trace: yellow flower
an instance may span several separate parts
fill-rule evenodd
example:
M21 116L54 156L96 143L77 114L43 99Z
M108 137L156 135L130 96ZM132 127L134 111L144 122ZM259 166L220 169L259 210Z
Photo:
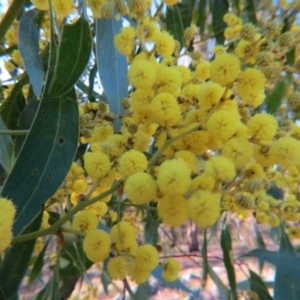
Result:
M168 6L172 6L178 3L180 1L178 0L164 0L162 1L168 5Z
M136 252L135 262L140 268L144 270L151 271L158 265L159 261L159 256L158 252L154 246L147 244L149 245L143 245L139 247L138 248Z
M181 266L179 262L175 259L173 258L169 258L164 262L163 266L163 270L162 275L163 279L169 282L171 282L175 281L178 277L178 272L181 271Z
M44 10L48 10L49 8L49 4L48 0L30 0L33 5L38 9L43 11Z
M19 50L14 50L12 53L12 59L18 66L22 67L23 65L23 59Z
M13 236L12 232L10 228L5 228L0 227L0 253L2 252L7 248L8 248L11 243Z
M189 200L188 203L189 216L193 222L195 222L198 226L202 227L206 227L211 226L217 221L220 215L220 194L214 193L207 191L203 190L199 190L192 195Z
M98 179L105 176L109 171L111 166L111 164L109 159L107 155L101 152L88 152L84 154L85 169L92 178Z
M190 192L193 192L200 189L209 191L213 190L213 189L215 185L215 179L210 175L208 175L204 173L199 176L195 177L192 181L191 185L190 186Z
M159 29L156 22L152 20L151 19L149 15L145 15L139 23L137 27L137 34L140 41L144 41L146 42L153 41L155 36L158 32Z
M182 77L180 71L175 67L167 67L161 66L163 67L158 68L156 72L156 79L155 84L159 87L158 92L160 93L164 92L168 92L176 96L179 92L181 88L182 82Z
M191 171L185 161L181 159L174 159L172 160L167 160L162 163L158 171L157 180L157 184L161 192L166 195L182 195L187 192L191 181L190 176Z
M208 132L209 132L211 138L215 138L224 140L225 141L232 137L236 130L238 126L238 119L231 114L230 112L224 111L218 111L214 113L213 113L211 117L208 120L206 124Z
M192 172L196 170L198 161L195 155L190 151L185 150L181 150L176 152L174 158L180 159L180 158L184 160L187 164Z
M102 142L108 139L109 136L113 135L113 129L111 125L112 124L99 124L94 127L91 139L91 143L95 143Z
M217 56L216 57L211 64L210 72L211 74L211 79L216 82L222 85L226 85L231 83L236 80L240 72L240 61L236 56L232 54L225 53Z
M134 61L131 65L128 71L128 77L133 86L137 88L150 88L153 84L155 82L156 76L156 71L152 64L149 62L145 60L137 60L139 61Z
M73 0L52 0L52 3L54 11L58 16L65 17L69 15L73 10Z
M127 272L126 261L124 257L122 256L116 256L118 257L114 257L110 258L107 264L107 270L111 278L115 280L123 280L126 276Z
M128 272L131 279L132 280L137 284L141 284L146 282L148 279L151 273L152 272L144 269L139 265L135 263L133 263L129 265L129 272Z
M184 144L186 145L186 149L197 155L200 155L207 151L207 144L209 140L209 135L207 131L202 130L198 130L187 135L183 138ZM192 124L189 127L195 126Z
M248 141L247 139L241 138L232 138L225 143L223 148L222 150L222 154L223 156L228 158L235 164L236 168L240 168L247 164L247 163L251 161L253 155L253 151L252 146Z
M216 83L212 82L206 82L200 85L200 90L198 95L201 106L204 106L210 108L216 105L220 101L225 89L220 85Z
M165 196L161 199L159 200L158 207L158 214L162 221L164 223L174 227L177 226L183 225L186 221L188 217L188 208L186 199L182 196L177 194L173 194L172 196Z
M83 249L89 259L94 262L99 262L103 261L109 256L110 250L110 246L111 242L109 234L102 230L97 229L89 232L85 237L83 243Z
M92 211L88 210L83 210L76 214L76 215L72 223L72 227L76 230L82 231L86 233L96 229L98 224L98 219L97 217Z
M134 203L134 204L141 205L147 203L153 199L155 199L154 198L156 194L156 184L153 178L148 174L139 172L129 176L125 183L124 187L124 191L128 199Z
M135 30L133 27L129 26L122 28L120 33L116 35L114 39L114 43L116 47L119 52L125 55L129 55L133 52L135 45L135 40L134 42L135 36ZM100 9L96 11L99 11L99 18L100 16ZM99 0L101 1L103 0Z
M256 93L257 94L261 93L265 85L266 81L265 75L259 70L254 68L247 68L246 70L242 72L238 79L238 82L236 88L238 94L243 98L249 97L254 94Z
M232 161L227 158L223 156L213 156L206 162L205 169L205 174L212 176L216 181L218 180L222 182L230 181L233 180L236 175L235 167Z
M242 100L245 103L249 105L250 105L255 108L259 106L264 100L266 96L265 95L264 91L263 90L259 93L254 93L250 95L247 97L243 97Z
M175 67L180 71L182 79L182 83L185 84L189 81L191 77L191 73L190 69L185 66L181 65Z
M290 167L294 165L299 165L300 159L300 141L297 140L289 136L285 136L276 141L275 141L270 150L270 154L275 156L276 160L276 162L280 164L282 167L286 168Z
M148 164L146 156L142 153L133 149L128 151L121 156L118 161L118 170L122 175L127 176L138 172L142 172L146 169Z
M254 149L254 153L253 155L256 162L260 164L264 167L268 167L272 166L276 163L276 159L275 154L270 151L270 147L267 147L258 145L254 145L253 151Z
M252 117L250 119L247 123L248 130L251 137L257 140L262 140L267 141L272 139L275 135L277 131L278 125L276 119L273 115L263 113L259 113L257 114L256 114Z
M14 219L15 215L16 209L12 201L8 199L4 198L0 198L0 228L7 228L10 230L13 224Z
M155 119L159 125L164 126L168 125L169 126L173 126L179 121L181 116L179 107L175 97L168 93L160 93L153 99L151 105L152 109Z
M92 211L92 212L100 217L104 216L108 210L107 204L105 202L101 202L105 199L102 199L102 201L99 201L87 207L87 209Z
M211 65L210 62L202 60L199 64L198 64L194 73L195 78L198 80L202 80L204 81L210 78L210 69Z
M156 52L164 58L167 57L171 56L174 51L175 47L175 43L174 39L169 33L165 31L160 31L162 32L157 33L154 39L155 44L155 48Z
M85 193L88 187L87 181L84 179L79 179L75 180L72 187L75 192L79 194L81 194Z
M125 250L130 247L135 240L136 236L134 227L128 222L124 221L120 221L122 222L119 222L111 228L110 236L111 236L112 241L120 251Z
M138 151L143 152L148 150L149 146L151 139L150 135L147 134L147 133L140 131L137 132L137 133L133 135L132 140L133 144L133 148ZM142 125L144 124L139 124Z

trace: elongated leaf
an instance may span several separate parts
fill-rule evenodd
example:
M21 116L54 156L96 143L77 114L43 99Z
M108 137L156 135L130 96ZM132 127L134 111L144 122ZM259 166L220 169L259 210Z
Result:
M40 106L33 124L14 166L9 176L6 181L2 191L2 196L13 199L14 204L18 207L14 225L14 235L18 235L21 231L39 211L41 206L47 199L53 195L65 177L73 161L77 147L79 131L78 125L79 119L75 92L73 90L66 95L57 99L45 98L40 101Z
M146 243L155 244L153 245L157 244L159 236L158 237L158 233L159 221L157 211L149 210L147 210L147 217L144 219L145 225L144 233L145 237L145 241ZM155 203L150 203L149 206L153 208L153 207L157 207L157 204Z
M245 12L246 10L248 20L255 25L257 25L256 11L256 7L255 0L246 0L245 7Z
M227 0L215 0L213 1L212 14L212 21L213 29L217 43L223 45L223 44L225 40L224 34L223 32L227 25L226 24L223 20L223 16L227 13L229 8L229 4Z
M11 157L13 149L13 143L11 137L8 135L1 135L0 138L0 163L1 165L5 170L7 174L10 172L11 168ZM0 129L2 130L6 130L6 127L2 119L1 114L0 117Z
M33 239L26 242L16 244L9 248L6 254L4 259L1 264L0 269L0 299L3 300L8 299L13 296L17 294L20 285L29 265L33 250L35 245L36 239ZM35 218L22 232L22 234L30 233L39 229L42 221L43 211L41 211Z
M263 239L261 235L257 225L255 227L256 237L256 241L258 249L259 248L266 249L266 247ZM259 264L259 271L261 272L263 268L264 261L260 259L258 260Z
M210 276L213 281L216 285L218 289L219 293L219 294L221 297L221 299L228 300L230 299L230 291L225 285L219 277L214 271L210 265L207 266L209 276Z
M107 269L107 265L110 258L107 258L103 263L102 271L100 276L103 287L106 294L108 295L109 293L108 287L112 280L109 275Z
M221 236L221 246L223 254L223 259L227 273L229 284L231 288L232 298L232 299L236 300L238 299L237 294L236 281L235 272L233 264L232 251L232 243L228 225L227 225L222 229Z
M147 282L144 284L139 285L134 295L133 300L148 299L150 298L151 294L151 288L148 282Z
M126 57L117 51L114 45L114 37L121 30L122 24L122 20L117 21L114 17L110 19L97 19L96 24L96 58L100 80L108 100L111 112L116 115L121 115L125 112L120 103L122 99L128 97L127 61ZM121 119L114 122L115 133L121 128Z
M249 269L250 275L250 289L256 293L259 299L270 300L272 300L272 298L269 293L266 285L260 277L254 272L250 270Z
M200 29L200 36L203 37L204 31L205 33L206 19L206 14L207 4L207 0L200 0L199 7L199 21L197 23Z
M207 230L205 229L203 233L203 242L201 250L202 259L203 263L202 283L202 288L205 288L206 283L207 279L208 271L208 265L207 248L207 243L208 245L207 236Z
M62 31L62 34L58 49L58 53L54 71L54 75L49 90L49 95L52 97L58 97L67 93L74 86L86 67L90 56L92 41L88 22L82 16L73 24L65 24Z
M278 82L275 87L270 94L266 100L267 104L267 112L271 114L276 114L277 111L285 94L286 89L286 85L283 79L282 81Z
M44 80L44 70L41 58L39 54L39 30L37 24L38 10L34 9L35 10L30 10L24 13L20 21L18 35L18 46L22 56L24 62L24 66L30 78L30 82L32 86L37 99L39 99L41 94Z
M44 259L45 253L47 249L49 242L49 240L48 240L43 247L42 251L40 252L35 261L29 276L28 282L29 286L39 275L41 271L44 264Z

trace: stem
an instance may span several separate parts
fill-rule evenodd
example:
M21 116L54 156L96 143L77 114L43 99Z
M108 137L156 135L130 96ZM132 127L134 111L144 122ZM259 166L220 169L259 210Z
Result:
M0 130L0 135L15 135L13 136L27 135L29 132L29 130Z
M134 297L134 293L133 293L129 284L126 278L123 279L124 288L129 294L132 299Z
M64 216L56 222L51 226L45 229L44 229L27 234L15 237L12 241L11 245L18 243L25 242L29 240L35 239L38 237L47 235L54 234L60 229L62 225L72 218L76 213L82 210L86 207L104 198L119 189L120 183L118 183L114 186L110 188L108 191L104 192L96 197L89 200L78 203L75 207Z
M82 231L77 230L70 228L65 227L61 227L60 230L61 232L70 233L77 235L80 235L85 236L86 234Z
M6 33L13 22L23 7L26 1L27 0L14 0L5 14L0 24L0 41L2 41Z

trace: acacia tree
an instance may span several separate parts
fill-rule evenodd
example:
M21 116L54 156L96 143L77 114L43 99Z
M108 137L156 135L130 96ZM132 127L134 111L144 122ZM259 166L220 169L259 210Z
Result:
M243 288L237 284L235 268L242 260L232 254L231 219L252 220L259 247L243 255L259 258L260 268L265 260L277 267L273 286L274 299L299 299L298 268L300 261L290 240L300 237L299 220L300 127L297 122L300 104L300 94L297 90L300 67L298 56L299 28L297 24L297 3L263 1L189 0L166 0L154 2L150 0L30 0L14 0L0 22L1 57L10 79L2 84L0 158L3 182L0 201L0 299L17 299L24 276L28 284L35 282L45 268L51 274L48 282L35 293L34 299L67 299L78 281L94 263L101 263L100 272L105 292L113 280L123 280L125 293L136 299L150 298L148 279L151 274L166 285L198 296L201 290L192 291L177 279L181 266L177 257L190 254L172 255L166 245L160 245L163 235L187 223L201 227L202 242L201 253L202 265L202 289L209 275L217 285L221 298L237 300ZM210 265L208 233L217 236L223 253L223 261L229 280L223 283ZM267 286L257 273L248 269L248 299L272 299ZM277 231L279 248L278 252L266 250L259 230ZM129 280L139 286L134 292Z

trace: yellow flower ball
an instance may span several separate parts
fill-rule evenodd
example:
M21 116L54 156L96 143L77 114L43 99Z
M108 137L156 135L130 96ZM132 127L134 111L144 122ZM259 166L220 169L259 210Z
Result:
M112 136L114 133L113 129L111 125L112 124L106 123L108 124L100 124L95 126L93 130L91 139L91 143L95 143L102 142L108 139L108 137Z
M146 170L148 164L146 156L142 153L136 150L133 149L128 151L121 156L118 161L118 171L124 176L128 176L135 173L140 172L142 172Z
M38 9L42 11L50 9L49 8L49 4L48 0L30 0L33 5Z
M140 205L145 204L152 200L156 195L156 184L152 176L146 173L139 172L129 176L125 183L124 187L124 191L128 199L134 203L135 204Z
M187 192L191 181L190 176L191 172L188 166L184 160L180 159L174 159L172 160L167 160L162 163L158 171L157 179L157 183L158 187L163 194L168 195L182 195Z
M178 0L164 0L162 1L168 5L168 6L172 6L178 3L180 1Z
M96 229L98 224L98 219L97 217L92 211L88 210L83 210L76 214L72 223L72 225L73 229L85 232L86 233Z
M140 268L148 271L152 271L154 268L158 266L159 260L159 255L157 250L154 246L147 244L148 245L143 245L139 247L138 248L135 255L135 262Z
M217 55L216 57L211 64L210 70L211 76L211 80L212 80L222 85L226 85L231 83L235 81L239 75L240 73L240 60L233 54L224 53L224 54Z
M222 182L230 181L234 179L236 175L236 172L234 164L231 160L223 156L213 156L206 162L205 167L205 174L212 176L216 181L218 180Z
M52 0L52 3L54 11L57 15L63 17L63 18L69 15L73 10L73 4L74 6L73 0Z
M154 84L156 77L156 71L152 64L149 62L145 60L137 60L139 61L134 61L131 65L128 71L128 77L132 85L137 88L149 88Z
M205 227L212 226L218 219L220 215L221 208L220 207L220 194L212 193L208 191L201 190L194 193L190 198L188 202L189 218L190 216L191 220L201 227Z
M110 234L112 241L120 251L129 248L132 244L132 243L136 242L136 235L134 227L128 222L126 221L122 221L120 222L119 222L111 228L111 230Z
M174 126L180 119L181 115L179 107L175 97L172 95L168 93L160 93L153 99L151 103L152 111L154 115L156 121L159 125L164 126L168 125L169 126Z
M180 159L180 158L184 160L188 165L190 169L192 172L196 170L198 162L198 160L194 153L193 153L190 151L185 150L181 150L176 152L174 158Z
M120 33L116 35L114 39L114 43L116 47L119 52L125 55L129 55L133 52L135 45L135 34L136 36L135 30L133 27L129 26L122 28ZM100 15L100 8L99 10L99 17ZM103 0L99 0L101 1Z
M109 256L111 240L109 234L102 230L97 229L89 232L85 237L83 243L83 249L89 259L94 262L99 262L103 261Z
M204 106L210 108L216 105L220 101L225 89L220 85L216 83L212 82L206 82L202 84L201 83L199 93L198 95L201 106Z
M174 227L182 225L187 221L188 215L188 208L186 199L183 196L179 195L174 195L170 196L165 196L161 199L159 200L158 207L158 214L159 216L162 220L162 222L171 226Z
M107 265L107 270L111 278L115 280L122 280L126 277L127 273L127 269L125 257L121 256L117 256L115 257L111 257L108 262Z
M75 192L79 194L82 194L86 192L88 187L87 181L84 179L79 179L75 180L72 187Z
M171 56L174 51L175 47L175 42L173 37L166 31L162 31L158 33L157 33L155 37L154 36L155 48L156 52L164 58Z
M135 282L137 284L141 284L146 282L150 276L151 272L142 268L143 267L135 263L133 263L129 265L129 269L128 272L131 280Z
M164 262L163 266L163 270L162 275L163 279L169 282L171 282L175 281L178 277L178 272L181 271L181 266L179 262L175 259L173 258L169 258Z
M100 217L104 216L107 213L108 209L107 204L105 202L101 202L105 199L102 199L102 201L99 201L87 207L87 209L91 210L93 213Z
M111 164L108 156L105 154L101 152L88 152L84 154L84 156L85 168L88 174L93 178L98 179L104 177L109 171L111 167Z
M189 192L193 192L200 189L203 190L212 191L215 186L215 179L210 175L205 174L201 174L201 175L194 178L190 186Z
M13 235L11 229L9 228L3 227L5 228L0 227L0 253L6 250L6 248L8 248L12 241Z
M156 79L155 83L158 87L158 92L160 93L167 92L175 96L179 94L181 88L182 82L182 77L180 72L178 68L176 67L167 67L163 66L159 68L158 68L156 72Z
M197 64L196 69L194 73L195 79L204 81L210 78L210 71L211 63L207 61L201 60L203 61L199 61L201 62Z

